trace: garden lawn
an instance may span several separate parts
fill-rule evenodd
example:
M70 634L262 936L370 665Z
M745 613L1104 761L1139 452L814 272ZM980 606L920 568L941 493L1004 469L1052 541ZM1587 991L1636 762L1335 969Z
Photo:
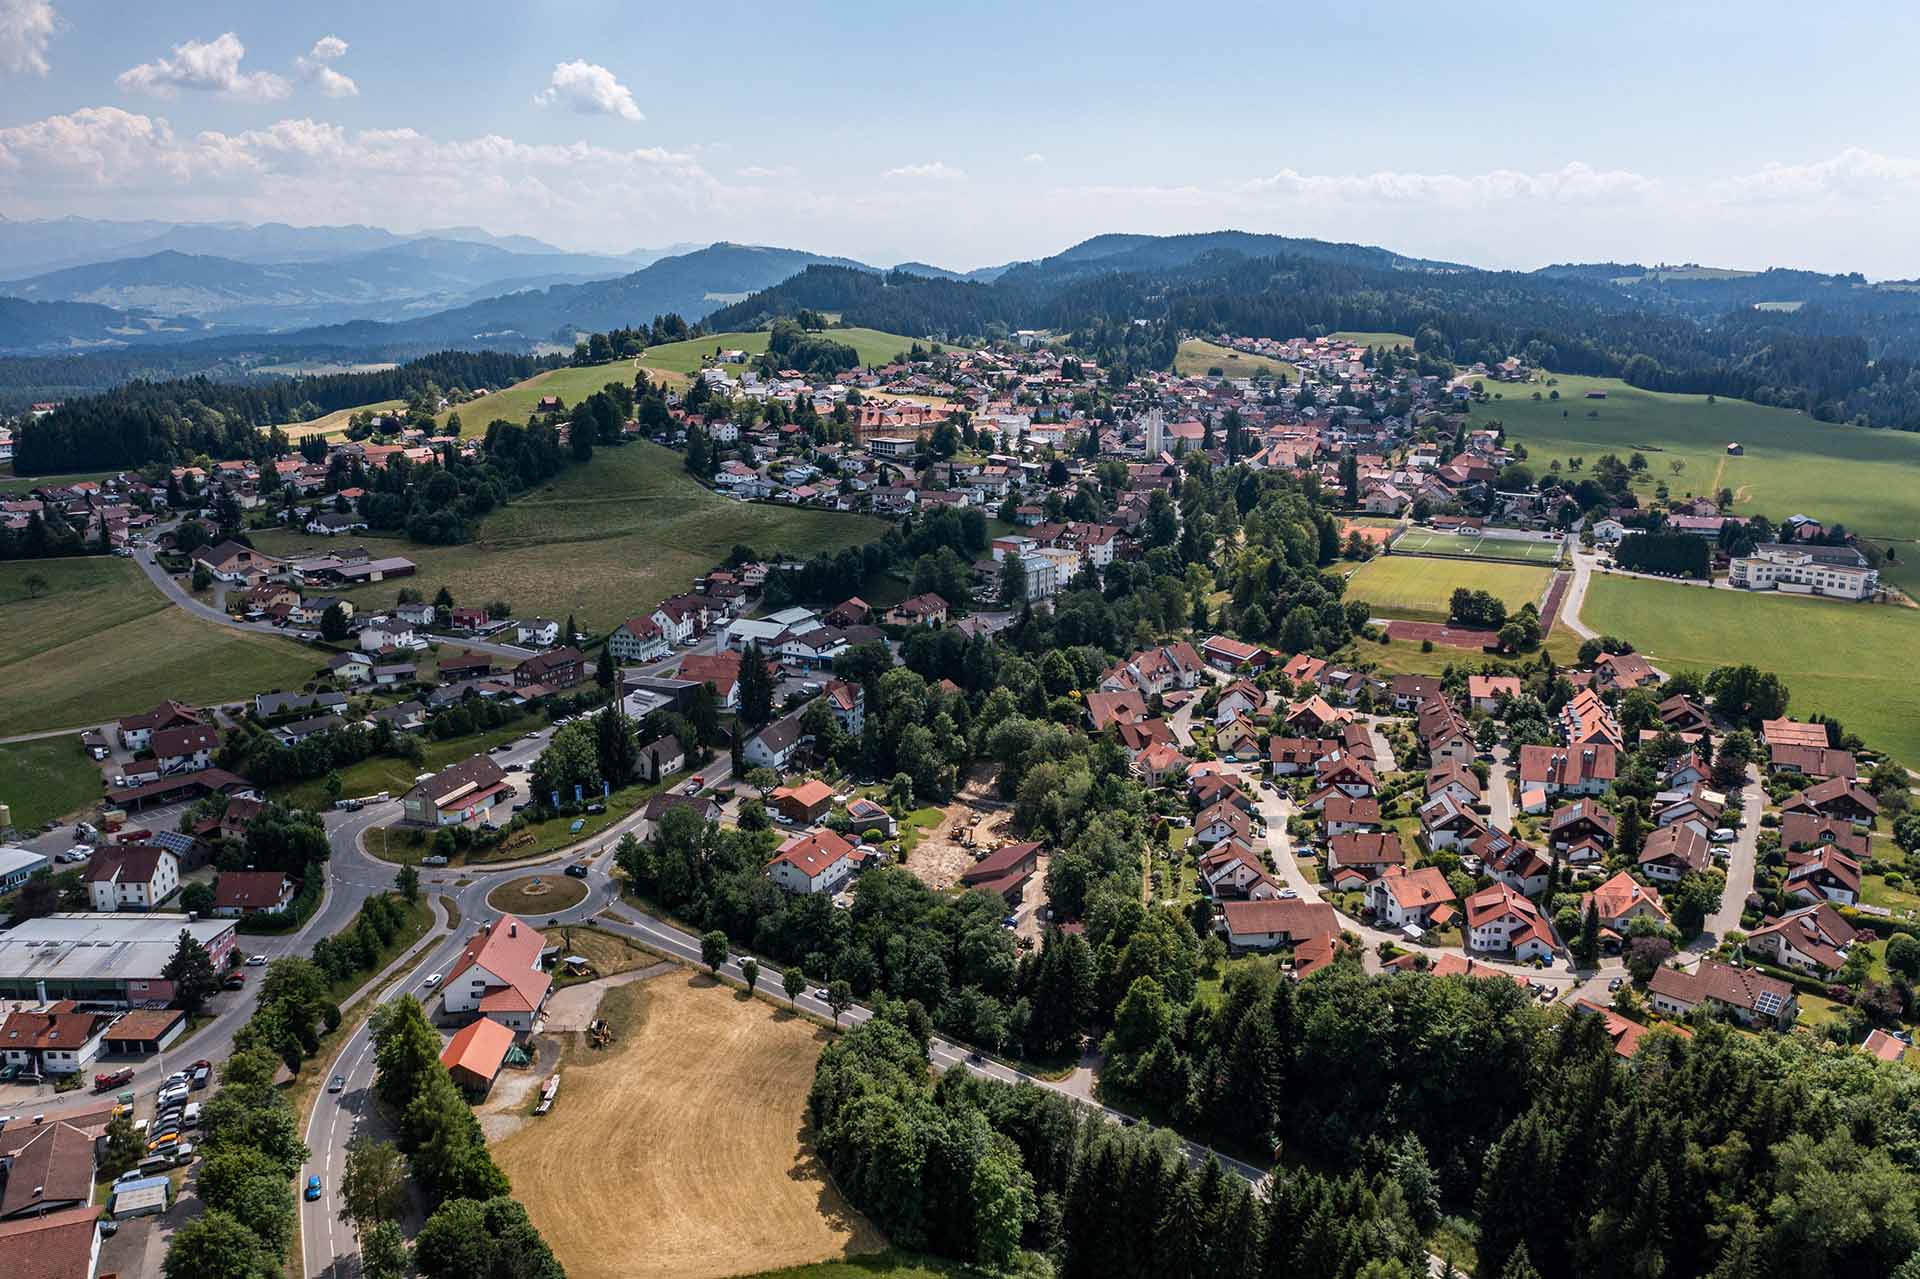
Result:
M1777 673L1791 691L1790 714L1802 719L1817 711L1837 718L1872 746L1911 766L1920 765L1920 687L1909 668L1920 649L1920 610L1774 596L1603 575L1592 581L1581 619L1597 632L1623 637L1663 669L1706 671L1718 665L1749 663Z
M1474 559L1457 560L1403 555L1377 556L1359 566L1349 577L1345 599L1366 601L1378 616L1437 622L1448 621L1450 597L1454 589L1486 590L1502 601L1511 615L1528 603L1539 604L1552 573L1547 567Z
M1792 410L1761 407L1746 401L1641 391L1618 380L1556 375L1557 384L1487 385L1504 398L1473 405L1474 424L1503 421L1510 440L1526 445L1530 467L1544 475L1551 461L1583 456L1588 466L1609 450L1627 461L1637 449L1650 463L1638 487L1650 497L1655 483L1665 480L1674 496L1715 494L1722 486L1733 490L1736 513L1761 513L1776 522L1798 512L1866 534L1909 538L1920 524L1920 433L1825 424ZM1730 458L1724 449L1729 442L1741 443L1745 455ZM1586 400L1589 390L1605 390L1605 400ZM1554 390L1561 395L1558 402L1544 398ZM1677 475L1670 468L1676 460L1684 465Z
M0 565L0 737L62 727L85 727L149 708L165 697L196 706L244 698L264 689L298 687L322 666L320 654L274 637L237 632L191 616L172 606L130 561L103 557L16 562ZM35 599L26 588L28 577L44 577L49 586Z
M1215 368L1228 378L1248 378L1271 377L1290 383L1297 380L1299 372L1286 362L1263 356L1242 352L1197 338L1189 338L1179 343L1174 362L1174 371L1184 376L1210 376Z
M401 554L418 564L417 576L345 593L361 607L390 603L403 586L432 597L444 585L459 603L477 605L505 598L520 616L575 617L582 628L598 636L671 595L689 591L694 580L726 558L733 545L746 544L762 555L784 553L803 558L880 538L887 524L871 517L737 501L715 494L684 473L680 454L646 442L598 450L590 464L574 467L486 518L475 543L446 547L415 545L400 539L364 539L376 555ZM288 554L314 547L317 539L299 533L263 532L254 536L255 546L272 554Z
M99 769L80 746L77 735L69 734L54 738L0 745L0 802L10 806L12 824L25 831L47 822L78 814L92 806L102 795L103 785Z
M382 756L366 759L338 771L343 783L342 798L358 798L386 791L396 798L412 786L414 778L422 773L435 772L474 755L487 753L493 746L514 740L534 726L532 721L523 719L497 729L443 740L422 736L424 752L420 766L403 759ZM323 776L268 789L270 796L295 807L323 810L331 805Z

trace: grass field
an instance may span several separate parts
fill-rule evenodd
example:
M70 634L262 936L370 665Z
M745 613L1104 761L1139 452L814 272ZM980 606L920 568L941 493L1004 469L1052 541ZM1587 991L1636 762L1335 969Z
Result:
M1816 710L1836 717L1872 745L1910 766L1920 765L1920 690L1908 666L1920 649L1920 610L1783 598L1646 580L1600 576L1592 584L1582 610L1582 621L1594 630L1626 638L1663 669L1704 671L1719 665L1749 662L1778 674L1791 690L1790 714L1803 719Z
M1507 538L1469 536L1414 527L1409 529L1392 542L1392 550L1397 554L1456 557L1519 561L1552 566L1560 561L1563 544L1558 539L1526 540Z
M464 605L505 598L522 616L543 615L562 622L571 613L583 628L602 635L637 610L691 588L692 582L742 542L767 555L782 551L802 558L879 538L886 528L884 521L841 513L735 502L705 489L684 473L680 456L648 442L598 451L590 464L574 468L488 517L476 542L437 548L369 538L374 554L402 554L418 563L418 575L403 584L432 597L443 585ZM284 555L315 543L306 534L272 531L253 535L257 548ZM348 595L389 603L399 587L390 581Z
M323 664L320 655L284 640L235 632L198 619L171 605L129 560L98 558L15 562L0 565L0 736L64 727L82 727L148 708L165 697L196 705L244 697L264 688L299 686ZM31 599L25 581L34 574L46 578L50 589Z
M1297 381L1298 371L1285 362L1262 356L1244 353L1197 338L1190 338L1181 342L1177 350L1174 365L1175 372L1184 376L1207 376L1213 368L1219 368L1226 377L1274 377L1289 383Z
M1412 348L1414 339L1409 335L1385 332L1339 331L1329 335L1332 339L1351 342L1368 347Z
M567 407L601 389L609 382L633 383L634 360L622 359L603 364L550 370L523 381L460 405L436 416L436 422L444 426L452 414L459 414L464 435L483 435L487 426L497 418L519 425L525 424L541 397L558 394Z
M1417 641L1395 641L1385 645L1369 642L1353 643L1336 655L1336 663L1370 664L1381 674L1442 675L1449 666L1464 667L1477 671L1487 663L1522 674L1538 662L1538 653L1525 653L1508 663L1485 655L1437 644L1431 652L1423 652ZM1563 625L1553 629L1542 648L1561 666L1575 666L1581 639Z
M489 906L504 913L511 913L530 920L542 919L575 906L585 899L588 890L581 880L554 871L536 875L519 877L497 887L487 896Z
M530 1119L494 1147L495 1157L571 1279L711 1279L877 1251L885 1241L831 1186L804 1140L805 1102L817 1057L831 1032L702 977L679 971L609 991L600 1006L618 1035L610 1052L569 1054L557 1103L549 1115Z
M1638 449L1650 463L1640 486L1650 494L1656 482L1665 481L1674 495L1712 495L1723 487L1733 490L1737 513L1761 513L1776 521L1798 512L1866 534L1910 538L1920 526L1920 434L1819 423L1795 411L1762 407L1743 401L1641 391L1618 380L1557 375L1557 385L1501 388L1506 398L1473 406L1474 420L1503 420L1510 438L1527 446L1530 466L1544 475L1550 461L1580 456L1589 464L1609 450L1625 459ZM1727 457L1724 446L1737 440L1744 447L1744 456ZM1530 399L1536 389L1544 396L1558 390L1560 401ZM1588 390L1605 390L1605 400L1586 400ZM1676 460L1684 465L1677 475L1670 468Z
M1489 591L1503 602L1511 614L1527 603L1539 604L1552 573L1550 568L1486 560L1445 560L1422 556L1379 556L1361 565L1349 578L1345 598L1363 600L1372 605L1377 616L1441 622L1448 620L1450 595L1455 588Z
M740 350L755 355L766 352L770 334L764 331L714 333L702 338L650 347L639 356L639 364L646 369L688 375L700 369L703 359L722 349ZM866 328L851 327L824 330L821 336L853 347L862 365L884 365L913 346L913 338ZM737 378L740 366L729 366L729 372Z
M513 740L537 725L537 721L523 719L495 730L447 739L421 738L424 749L422 763L417 767L402 759L387 757L370 758L340 769L344 797L353 798L375 794L384 790L397 797L410 787L418 773L436 772L473 755L488 752L493 746ZM283 786L267 788L270 796L296 807L323 809L330 805L323 776Z
M303 436L314 435L329 437L344 435L351 417L361 412L381 412L404 409L407 402L403 400L387 400L334 411L310 421L279 424L279 428L291 439L297 440Z
M74 734L53 738L0 746L0 802L10 806L13 824L23 829L36 827L45 822L74 815L92 806L103 794L100 769L85 753Z

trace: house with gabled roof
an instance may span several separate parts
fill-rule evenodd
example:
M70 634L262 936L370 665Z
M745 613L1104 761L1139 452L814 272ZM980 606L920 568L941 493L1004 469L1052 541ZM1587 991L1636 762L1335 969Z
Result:
M1268 950L1289 946L1299 949L1315 940L1330 940L1337 936L1339 927L1333 907L1324 902L1275 898L1249 901L1227 901L1221 908L1220 926L1230 946L1237 951Z
M1574 1007L1579 1013L1599 1017L1617 1056L1630 1059L1636 1055L1646 1038L1652 1034L1674 1034L1684 1038L1691 1038L1693 1033L1684 1027L1674 1026L1649 1026L1635 1021L1609 1008L1585 998L1575 999Z
M1572 864L1582 864L1599 860L1613 847L1617 834L1617 823L1611 811L1591 800L1584 798L1555 808L1548 824L1547 839L1550 848L1566 855L1566 860Z
M1602 691L1624 691L1657 684L1661 677L1642 656L1636 653L1611 654L1603 652L1595 661L1592 684Z
M1378 801L1370 796L1356 797L1335 791L1327 795L1321 806L1323 829L1330 836L1380 829L1382 820L1381 809Z
M1517 961L1549 960L1557 948L1551 926L1532 901L1505 884L1498 883L1471 896L1466 901L1468 948L1485 953L1510 952Z
M1837 818L1863 824L1871 823L1881 810L1878 800L1855 783L1843 778L1831 778L1808 787L1789 797L1781 806L1782 815L1805 813L1827 818Z
M1829 844L1812 849L1787 852L1786 857L1788 868L1782 891L1790 897L1809 903L1829 902L1852 905L1859 901L1862 884L1862 864Z
M1325 862L1330 879L1338 887L1358 887L1374 880L1391 867L1405 868L1406 856L1396 832L1358 832L1333 836L1329 839Z
M1707 839L1695 828L1685 823L1656 829L1647 836L1637 859L1638 870L1650 879L1671 883L1677 882L1687 874L1705 872L1712 864L1711 847Z
M1570 795L1601 795L1608 790L1617 774L1618 762L1616 752L1612 746L1600 745L1575 748L1538 745L1522 745L1520 753L1519 779L1523 788L1538 788L1549 796Z
M1649 1002L1656 1011L1668 1016L1685 1017L1697 1007L1710 1006L1723 1010L1744 1025L1787 1029L1798 1016L1798 1002L1792 985L1748 968L1738 968L1706 958L1693 973L1665 966L1656 971L1647 986Z
M1634 919L1645 918L1663 926L1671 922L1657 889L1642 884L1626 871L1622 870L1582 896L1579 912L1583 919L1590 906L1596 911L1599 925L1619 938L1624 938Z
M1366 893L1366 904L1374 913L1375 923L1382 928L1445 926L1457 913L1453 905L1454 894L1444 875L1437 867L1425 866L1397 873L1392 869L1369 884Z
M1776 918L1766 920L1747 935L1745 950L1780 966L1808 972L1820 977L1833 977L1845 965L1849 952L1862 934L1828 902L1819 902L1790 911Z
M92 909L97 912L152 911L178 891L180 883L179 863L176 855L166 848L145 843L119 845L100 849L89 861L83 874L88 890Z
M788 892L809 894L834 892L854 872L853 845L830 829L791 837L780 846L766 867L768 876L774 883Z
M542 966L545 936L511 914L503 914L477 931L448 972L442 987L443 1009L452 1017L478 1015L520 1033L530 1031L551 989L551 978Z

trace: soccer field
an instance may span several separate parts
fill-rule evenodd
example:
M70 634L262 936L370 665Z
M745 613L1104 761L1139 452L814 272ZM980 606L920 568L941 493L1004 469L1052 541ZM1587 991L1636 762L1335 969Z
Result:
M1563 545L1559 539L1523 539L1481 536L1470 536L1411 527L1391 544L1393 553L1464 558L1485 558L1548 565L1558 564Z

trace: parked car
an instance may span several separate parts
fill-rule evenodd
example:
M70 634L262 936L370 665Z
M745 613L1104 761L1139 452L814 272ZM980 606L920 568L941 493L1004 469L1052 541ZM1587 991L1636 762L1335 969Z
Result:
M195 1090L205 1089L210 1080L211 1068L209 1063L197 1063L192 1069L191 1088Z
M246 966L253 967L266 966L268 962L268 957L264 954L253 954L246 961Z
M94 1077L93 1090L98 1093L113 1090L131 1081L135 1073L130 1067L108 1073L99 1073Z
M1731 827L1722 827L1712 831L1710 837L1711 842L1718 843L1731 843L1737 838L1737 832Z
M223 981L224 988L230 990L239 990L244 988L246 978L243 972L235 971L227 975Z

